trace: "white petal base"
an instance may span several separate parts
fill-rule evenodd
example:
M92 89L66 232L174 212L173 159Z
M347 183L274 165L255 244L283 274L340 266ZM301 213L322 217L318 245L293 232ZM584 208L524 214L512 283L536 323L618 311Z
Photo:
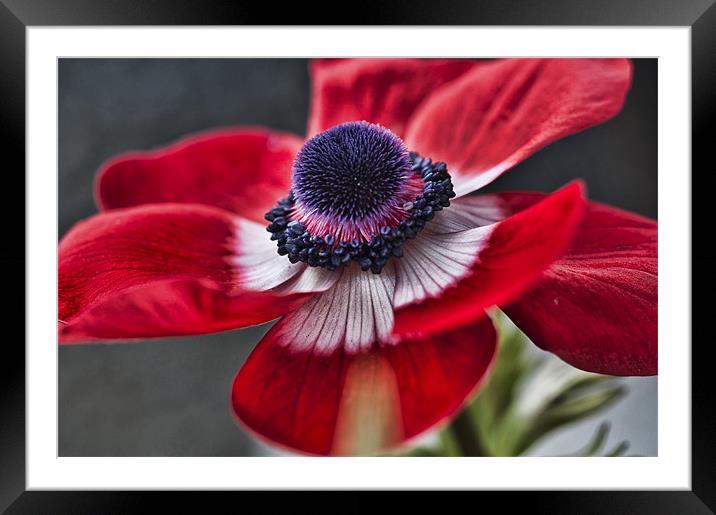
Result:
M437 297L445 290L467 275L478 259L481 251L487 245L493 228L491 217L497 213L491 212L492 206L474 206L470 203L463 203L456 201L450 209L440 212L425 228L416 239L405 245L403 257L395 262L396 272L396 285L394 297L394 309L432 297Z
M309 350L322 354L330 353L342 346L348 353L356 353L370 348L374 344L392 344L390 335L393 325L393 311L392 302L395 286L395 273L393 267L389 262L380 275L361 271L357 264L352 264L340 272L333 272L333 275L340 276L336 284L329 290L309 300L296 311L282 318L276 339L282 344L303 351Z

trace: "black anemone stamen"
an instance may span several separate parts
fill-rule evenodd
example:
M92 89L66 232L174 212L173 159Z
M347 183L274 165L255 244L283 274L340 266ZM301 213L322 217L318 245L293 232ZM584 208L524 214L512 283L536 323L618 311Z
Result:
M408 157L410 171L422 180L422 192L400 206L407 216L392 226L384 225L364 240L355 238L348 241L340 240L333 234L327 234L323 236L312 235L304 223L291 219L295 210L296 196L293 190L264 216L269 223L267 230L272 233L271 239L277 241L278 253L287 256L292 263L304 262L310 266L335 270L354 261L364 270L379 274L391 257L399 257L403 256L402 246L405 242L416 237L422 228L440 211L450 205L450 199L455 197L452 182L445 163L439 162L433 163L431 159L422 157L411 151Z

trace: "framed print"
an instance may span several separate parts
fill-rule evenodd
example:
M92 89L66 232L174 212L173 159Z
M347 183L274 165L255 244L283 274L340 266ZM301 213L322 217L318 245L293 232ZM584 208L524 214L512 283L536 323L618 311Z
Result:
M515 490L546 513L624 511L709 513L715 503L710 487L713 461L703 349L691 341L708 340L692 317L691 268L710 259L690 236L700 224L708 234L709 215L692 200L693 168L706 145L713 100L712 31L716 8L704 1L656 12L637 5L628 15L605 5L598 13L571 6L549 15L520 6L510 15L489 4L467 8L477 26L456 11L438 13L432 26L418 12L395 26L391 9L373 26L248 26L219 5L168 10L155 6L103 12L99 7L6 2L3 10L7 149L25 169L26 233L11 230L3 259L11 271L26 265L26 349L7 363L3 455L8 471L0 499L9 513L107 511L118 501L133 509L144 501L138 490L471 490ZM368 492L353 495L358 509L370 503Z

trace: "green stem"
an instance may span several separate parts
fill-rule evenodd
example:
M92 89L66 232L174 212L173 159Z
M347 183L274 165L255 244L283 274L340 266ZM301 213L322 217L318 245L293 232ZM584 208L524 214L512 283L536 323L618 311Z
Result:
M449 432L459 448L461 456L489 456L489 454L482 444L478 429L470 414L469 409L465 407L450 424L446 430Z

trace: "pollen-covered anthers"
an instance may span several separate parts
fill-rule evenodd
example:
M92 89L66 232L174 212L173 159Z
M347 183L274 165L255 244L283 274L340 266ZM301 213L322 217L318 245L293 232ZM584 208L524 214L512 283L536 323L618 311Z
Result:
M383 226L366 241L355 239L349 241L339 240L332 233L322 236L312 235L303 223L292 219L295 202L294 193L290 192L288 197L279 200L277 205L264 216L270 223L266 230L272 233L271 239L277 242L278 254L287 256L292 263L303 262L315 267L319 266L332 271L356 261L363 271L370 270L374 273L379 274L391 256L401 257L403 253L401 247L406 241L415 237L428 221L434 217L436 212L450 206L450 199L456 196L445 163L441 162L434 163L411 151L410 156L411 170L423 180L423 192L402 206L408 216L393 227Z

